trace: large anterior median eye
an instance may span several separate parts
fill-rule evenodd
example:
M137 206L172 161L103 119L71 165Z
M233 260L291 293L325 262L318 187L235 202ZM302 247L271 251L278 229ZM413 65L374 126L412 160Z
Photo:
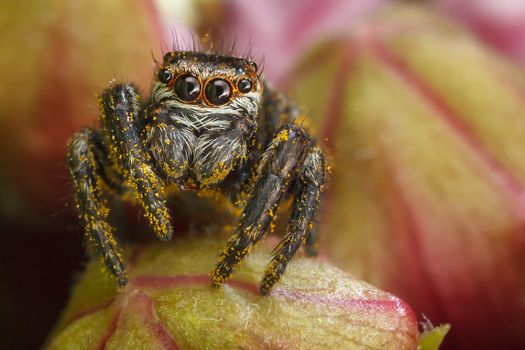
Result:
M226 80L222 79L215 79L208 82L206 86L205 91L206 98L208 102L214 105L222 105L228 102L231 96L231 89L230 85Z
M193 101L197 99L200 93L201 88L199 80L195 77L189 74L185 74L179 77L178 77L175 83L175 92L180 99L187 101Z

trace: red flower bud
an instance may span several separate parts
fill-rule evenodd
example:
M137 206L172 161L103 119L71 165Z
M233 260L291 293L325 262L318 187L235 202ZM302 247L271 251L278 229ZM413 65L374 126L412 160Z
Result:
M57 212L64 213L64 208L68 201L64 200L71 192L64 164L65 146L68 138L81 127L94 126L97 116L96 94L100 92L111 79L116 78L134 81L144 89L149 88L153 64L151 52L159 49L163 38L156 15L148 1L139 1L131 3L118 3L99 1L82 2L52 1L39 5L35 2L15 2L3 7L0 15L1 21L9 28L1 31L3 50L0 72L3 88L0 94L0 156L1 180L6 192L0 218L8 216L19 224L42 227L50 223L50 217ZM30 212L31 220L26 219Z
M320 136L333 151L333 179L329 186L324 228L326 253L342 268L408 300L419 315L423 313L435 322L448 322L452 325L450 344L457 348L516 348L525 342L525 260L522 253L525 248L525 106L523 98L525 74L479 44L477 40L441 17L427 11L398 9L370 21L357 29L351 37L324 45L315 50L294 75L296 97L311 110L310 116L319 130Z

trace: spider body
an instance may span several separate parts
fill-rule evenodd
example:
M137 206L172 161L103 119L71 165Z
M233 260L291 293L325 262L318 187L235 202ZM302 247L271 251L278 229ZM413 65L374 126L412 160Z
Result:
M212 189L223 193L242 210L236 230L221 255L211 278L213 287L222 285L250 250L265 234L280 204L285 197L294 197L287 231L266 271L261 284L261 292L266 295L278 280L300 245L312 241L313 224L325 178L325 156L313 138L301 127L293 123L298 111L294 105L258 76L256 65L245 59L206 53L177 51L166 54L155 75L149 100L142 103L135 87L130 84L111 84L100 96L100 128L84 129L74 135L68 145L67 164L75 186L76 201L88 240L102 256L108 269L116 276L120 286L127 283L126 273L112 227L108 222L109 209L106 198L108 194L133 199L139 204L155 234L162 240L169 240L173 233L170 214L166 205L165 190L167 186L196 191Z

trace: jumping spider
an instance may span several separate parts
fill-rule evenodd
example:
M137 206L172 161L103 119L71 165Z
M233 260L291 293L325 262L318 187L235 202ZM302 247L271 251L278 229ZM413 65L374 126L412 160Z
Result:
M108 207L105 192L127 199L132 198L138 203L157 237L165 241L172 237L173 229L164 194L166 186L175 186L179 189L197 191L210 189L222 192L243 210L237 228L221 255L211 276L212 286L219 287L225 282L254 245L265 235L280 203L287 197L292 197L292 209L285 237L274 250L274 255L265 272L260 287L261 293L266 295L284 272L287 264L300 246L312 240L313 224L325 178L325 155L305 129L294 123L298 109L257 74L257 65L246 59L217 54L188 51L174 51L166 54L155 75L149 100L142 103L134 85L113 83L99 96L100 129L86 128L75 134L68 145L67 165L75 187L77 205L87 238L94 245L121 286L127 285L127 277L117 243L113 236L114 230L108 222Z

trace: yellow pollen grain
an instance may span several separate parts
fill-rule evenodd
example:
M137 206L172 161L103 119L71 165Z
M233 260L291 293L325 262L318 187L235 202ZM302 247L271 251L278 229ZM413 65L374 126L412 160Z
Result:
M288 141L289 137L288 130L286 129L284 129L277 135L276 140L281 141Z

